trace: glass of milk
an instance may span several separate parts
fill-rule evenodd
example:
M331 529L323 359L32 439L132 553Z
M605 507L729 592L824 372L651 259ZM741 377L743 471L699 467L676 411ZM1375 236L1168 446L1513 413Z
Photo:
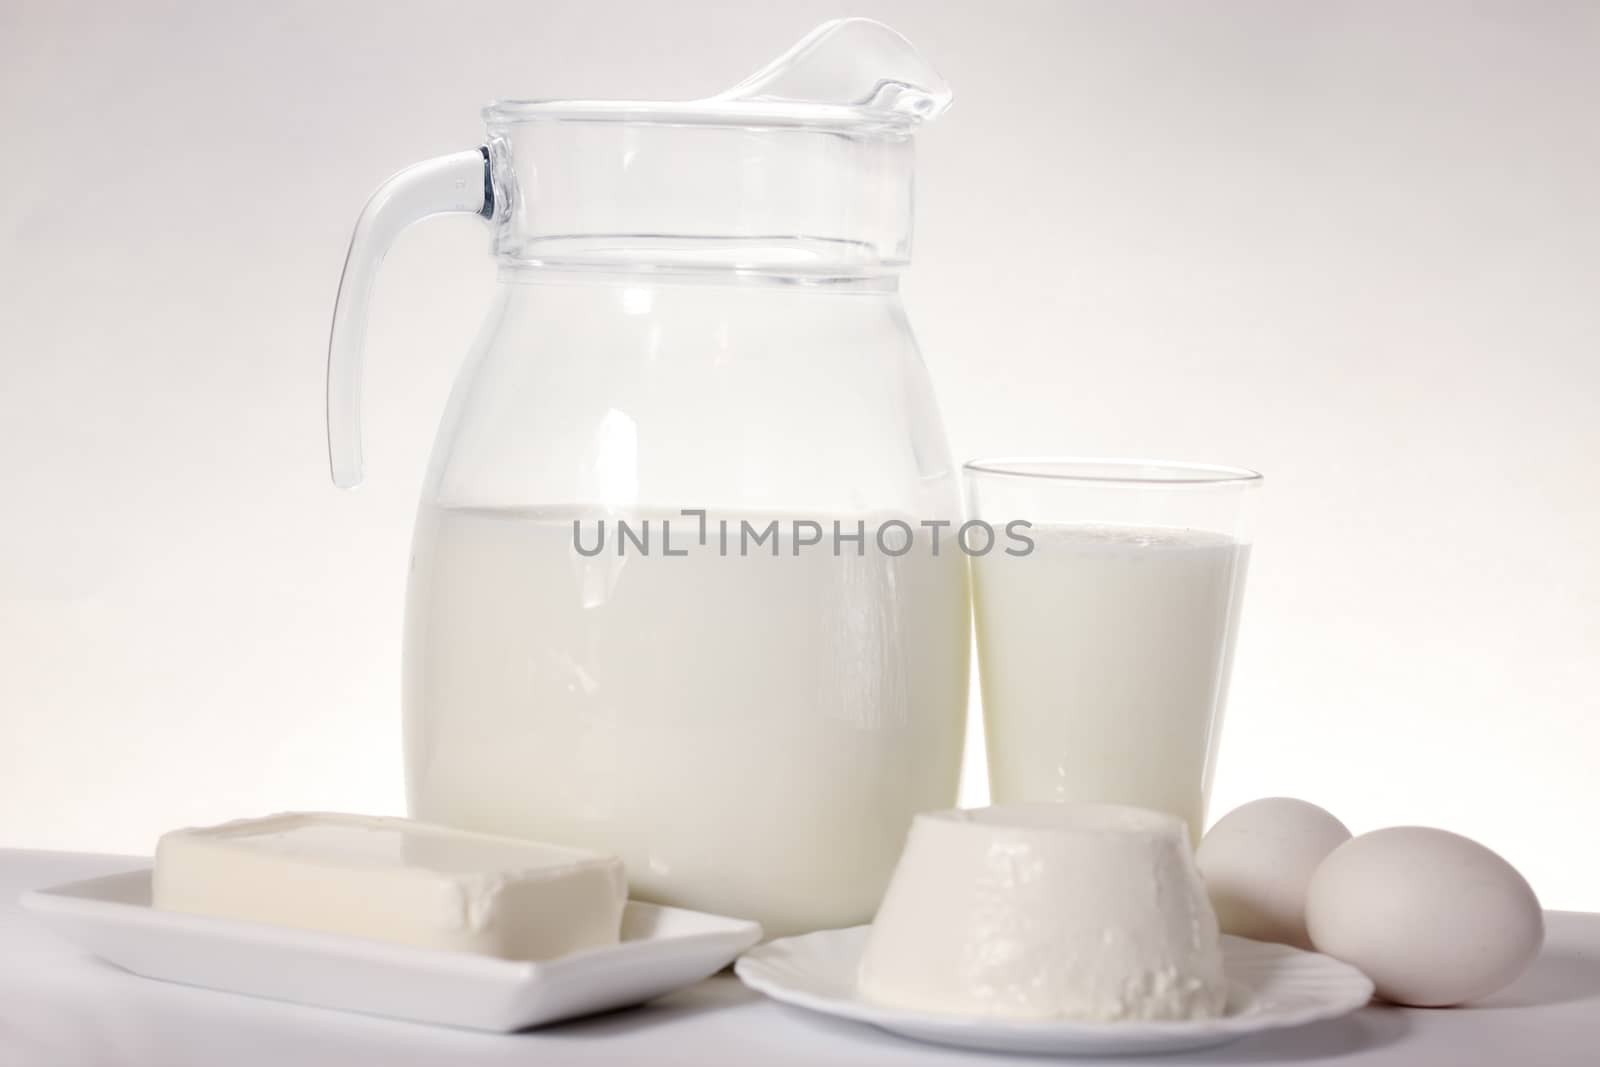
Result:
M1113 802L1163 810L1186 820L1196 841L1202 830L1217 748L1249 552L1251 511L1263 478L1245 469L1133 460L995 459L965 464L969 524L986 523L996 534L989 552L970 553L991 797L998 804L1032 801ZM976 531L967 540L982 547Z

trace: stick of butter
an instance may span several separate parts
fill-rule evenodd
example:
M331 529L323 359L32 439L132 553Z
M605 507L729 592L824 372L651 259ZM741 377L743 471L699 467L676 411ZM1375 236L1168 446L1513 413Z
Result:
M628 889L621 860L599 853L447 828L398 818L316 813L291 813L166 833L158 842L151 900L157 908L365 937L411 946L478 953L513 960L542 960L617 942Z

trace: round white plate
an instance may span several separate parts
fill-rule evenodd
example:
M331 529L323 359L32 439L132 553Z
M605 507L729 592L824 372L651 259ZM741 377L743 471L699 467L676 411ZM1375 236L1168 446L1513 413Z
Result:
M832 1016L868 1023L903 1036L940 1044L992 1051L1064 1054L1126 1054L1191 1050L1223 1044L1251 1034L1343 1016L1365 1005L1373 994L1373 983L1357 969L1329 957L1289 947L1228 936L1222 938L1225 974L1230 988L1227 1014L1219 1018L1193 1021L1126 1021L1097 1023L1073 1021L1016 1021L988 1017L927 1014L876 1005L859 997L856 986L857 967L870 927L860 926L776 940L747 952L735 965L737 976L747 985L779 1001Z

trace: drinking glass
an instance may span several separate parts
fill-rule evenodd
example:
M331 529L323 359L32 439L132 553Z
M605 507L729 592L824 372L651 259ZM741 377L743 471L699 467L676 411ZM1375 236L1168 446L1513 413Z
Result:
M996 531L989 552L970 551L991 802L1056 801L1123 803L1165 811L1186 820L1196 841L1203 827L1217 749L1250 546L1250 517L1263 477L1240 468L1135 460L991 459L965 465L969 520ZM985 537L972 531L966 541L981 549Z

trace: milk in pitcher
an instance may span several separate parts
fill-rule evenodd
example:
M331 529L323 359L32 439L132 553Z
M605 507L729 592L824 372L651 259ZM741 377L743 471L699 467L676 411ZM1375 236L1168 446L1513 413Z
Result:
M948 547L935 557L924 544L898 557L879 552L870 532L888 516L822 517L817 525L865 523L866 545L796 545L791 519L779 519L777 541L723 554L714 526L704 545L682 516L653 515L649 552L613 537L592 557L597 528L589 519L574 542L573 515L556 511L427 508L420 517L408 614L405 699L411 811L425 820L614 852L623 858L634 896L759 920L770 936L870 921L915 811L952 806L964 728L969 632L966 560ZM663 553L662 519L671 525L672 557ZM777 516L744 516L762 529Z

